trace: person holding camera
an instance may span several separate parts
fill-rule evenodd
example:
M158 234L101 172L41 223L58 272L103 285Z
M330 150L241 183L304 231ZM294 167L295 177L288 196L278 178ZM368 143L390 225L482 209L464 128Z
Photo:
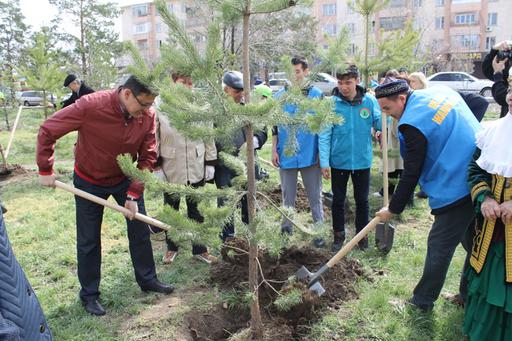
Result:
M482 66L482 71L487 78L495 82L492 88L492 95L495 100L501 107L500 117L504 117L508 112L508 106L506 102L506 96L508 88L507 80L509 76L510 60L512 56L512 41L501 41L492 47L489 54L484 59Z

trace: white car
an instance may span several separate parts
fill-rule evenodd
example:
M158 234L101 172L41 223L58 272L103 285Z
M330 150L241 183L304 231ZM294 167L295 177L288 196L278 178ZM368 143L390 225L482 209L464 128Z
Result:
M337 78L334 77L329 74L325 73L317 73L313 79L313 83L312 84L317 87L322 91L325 96L331 96L332 92L332 90L336 87L337 87L338 82Z
M291 86L291 82L289 80L285 79L270 79L268 83L269 83L269 87L270 87L273 93L275 93L285 86L286 85Z
M438 85L444 85L449 87L457 91L463 92L478 93L483 96L487 98L492 98L492 94L491 90L493 82L489 80L479 79L467 73L463 72L441 72L433 75L427 78L429 86Z

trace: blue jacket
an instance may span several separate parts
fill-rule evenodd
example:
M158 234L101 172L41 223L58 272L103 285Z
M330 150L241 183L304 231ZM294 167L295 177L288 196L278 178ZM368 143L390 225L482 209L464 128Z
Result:
M52 335L45 320L45 317L34 292L25 276L24 272L14 256L7 234L2 214L0 211L0 340L28 340L32 341L43 340L52 340Z
M429 198L429 204L432 209L442 208L463 198L469 194L469 189L467 183L467 168L475 149L475 134L480 129L480 125L470 109L458 93L445 86L435 86L430 88L413 92L409 97L404 111L398 123L399 127L405 124L415 127L424 135L427 141L427 151L419 181L422 188L427 194Z
M333 91L333 99L335 103L335 111L336 115L342 117L344 121L341 125L333 125L322 132L319 137L320 164L321 168L333 168L347 170L357 170L371 168L373 152L372 150L371 129L372 127L377 130L381 130L381 112L379 104L373 95L365 93L363 88L359 86L357 88L358 94L351 103L340 94L337 88Z
M318 135L305 131L299 127L296 133L297 145L298 145L294 155L285 155L285 150L289 135L291 131L290 127L284 126L278 126L278 134L277 151L279 155L280 169L295 169L308 167L318 163ZM308 89L307 96L309 98L321 98L323 95L322 91L316 87L312 87ZM294 116L297 110L296 105L286 103L282 109L291 116ZM274 95L275 98L280 98L286 90L283 88Z

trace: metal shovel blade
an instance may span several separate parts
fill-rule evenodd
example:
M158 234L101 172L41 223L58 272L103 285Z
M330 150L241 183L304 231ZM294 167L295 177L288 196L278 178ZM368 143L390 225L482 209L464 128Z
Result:
M307 281L309 290L315 292L319 296L326 292L322 285L318 280L319 280L321 276L328 268L324 265L319 271L315 272L310 272L304 265L297 271L296 276L299 281Z
M375 243L378 249L385 254L389 253L392 248L394 239L394 232L395 228L392 224L388 223L380 223L376 226L375 235Z

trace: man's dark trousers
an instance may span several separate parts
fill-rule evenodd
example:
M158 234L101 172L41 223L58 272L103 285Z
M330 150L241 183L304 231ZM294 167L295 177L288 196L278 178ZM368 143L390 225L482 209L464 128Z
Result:
M80 297L84 301L98 298L99 294L101 259L101 228L104 207L75 195L76 211L78 275L81 286ZM149 230L146 224L137 220L127 220L129 247L136 280L140 287L156 279L156 273ZM130 184L128 178L118 185L106 187L95 185L74 174L74 187L105 199L112 195L119 205L124 206L126 199L126 192ZM145 214L143 196L138 201L139 212Z
M236 176L235 172L223 164L222 163L215 166L215 174L214 176L216 187L220 189L223 188L231 187L231 180ZM233 237L235 233L234 222L232 220L224 225L221 235L221 239L224 240L229 237ZM247 197L248 196L244 195L241 201L241 208L242 222L248 225L248 214ZM220 207L224 206L225 199L219 197L217 201L217 206Z
M355 227L356 233L360 231L368 224L369 218L369 200L368 202L370 179L370 169L352 170L344 170L333 168L331 168L333 197L332 210L333 230L336 232L341 232L345 233L345 207L344 205L346 197L347 187L349 177L352 178L353 189L356 206Z
M428 242L427 253L422 277L413 292L412 303L429 308L433 306L439 295L444 284L447 272L455 250L459 243L465 243L465 235L475 216L473 205L469 196L455 207L451 207L446 211L436 215L428 237ZM461 282L461 291L468 290L463 288L465 283ZM461 279L464 281L465 277Z

